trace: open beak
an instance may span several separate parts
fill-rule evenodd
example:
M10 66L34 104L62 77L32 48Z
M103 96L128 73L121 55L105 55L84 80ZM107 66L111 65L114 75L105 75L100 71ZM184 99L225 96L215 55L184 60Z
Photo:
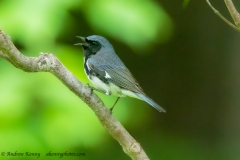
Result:
M85 47L83 46L88 47L89 46L87 42L86 44L86 42L85 37L77 36L76 37L81 39L81 40L85 42L85 43L77 43L73 45L79 45Z

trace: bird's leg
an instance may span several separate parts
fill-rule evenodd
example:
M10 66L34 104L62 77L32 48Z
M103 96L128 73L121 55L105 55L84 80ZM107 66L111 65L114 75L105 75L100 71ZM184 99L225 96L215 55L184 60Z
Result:
M116 104L120 98L121 97L118 97L114 104L110 109L111 113L113 109Z
M90 88L92 91L95 90L106 95L112 95L108 92L106 92L97 88L90 86L87 82L86 86Z

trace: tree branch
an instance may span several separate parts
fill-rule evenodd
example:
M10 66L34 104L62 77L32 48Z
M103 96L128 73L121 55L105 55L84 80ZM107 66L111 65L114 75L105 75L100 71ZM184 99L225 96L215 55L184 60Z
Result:
M234 29L240 32L240 16L236 9L235 8L231 0L225 0L226 5L236 25L233 24L229 21L223 16L222 15L219 11L214 8L209 1L210 0L206 0L208 4L212 9L215 13L216 14L224 21Z
M139 143L132 137L115 117L111 113L109 109L107 109L99 97L95 93L91 91L91 89L83 84L69 71L66 68L53 54L46 53L42 53L37 57L27 57L20 53L11 41L10 37L5 34L1 29L0 32L0 57L3 57L15 66L20 69L27 72L49 72L56 76L59 80L74 93L80 98L92 109L102 125L120 144L122 146L125 153L135 160L148 160L149 158L141 147Z

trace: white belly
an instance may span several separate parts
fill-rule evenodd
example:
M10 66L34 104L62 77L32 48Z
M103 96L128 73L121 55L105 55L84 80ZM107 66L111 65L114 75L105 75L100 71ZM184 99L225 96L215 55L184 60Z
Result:
M95 77L91 77L91 79L88 77L92 84L97 88L106 92L106 95L112 95L120 97L130 96L131 97L140 99L137 95L130 91L123 89L122 89L114 84L113 83L107 84L103 83L99 78Z

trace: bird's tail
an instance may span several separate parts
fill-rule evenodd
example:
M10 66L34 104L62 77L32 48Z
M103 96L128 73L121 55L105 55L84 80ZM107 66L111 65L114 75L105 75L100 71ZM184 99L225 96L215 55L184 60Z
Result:
M152 99L147 96L140 93L135 93L138 97L146 102L156 109L160 112L165 112L167 111L152 100Z

